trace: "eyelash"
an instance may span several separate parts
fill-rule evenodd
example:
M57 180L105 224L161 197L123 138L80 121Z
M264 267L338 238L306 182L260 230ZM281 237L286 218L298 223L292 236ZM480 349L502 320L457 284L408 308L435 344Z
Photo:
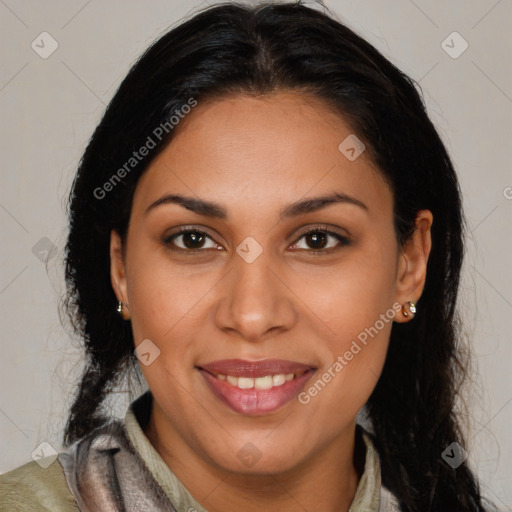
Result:
M315 226L315 227L306 231L302 232L292 245L297 245L300 240L308 235L316 233L321 233L335 238L342 243L338 246L324 249L315 250L313 249L305 250L309 253L321 255L332 252L334 250L338 250L346 246L350 245L350 240L346 237L338 233L329 230L327 226ZM189 227L182 227L175 233L164 238L163 241L164 245L171 247L172 250L181 251L190 255L201 253L206 251L208 249L184 249L173 245L173 240L181 235L188 233L193 233L201 235L204 235L212 240L214 239L207 233L201 230Z

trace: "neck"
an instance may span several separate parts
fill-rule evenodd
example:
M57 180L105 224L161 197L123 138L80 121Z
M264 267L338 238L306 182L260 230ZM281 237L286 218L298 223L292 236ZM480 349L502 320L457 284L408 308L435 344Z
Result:
M331 442L311 456L299 466L282 473L245 474L230 472L206 460L193 450L166 421L155 421L155 407L153 407L150 419L144 432L166 464L197 501L209 512L278 510L282 512L295 512L307 510L321 510L325 512L347 512L353 500L361 474L364 468L364 446L355 443L355 422L348 427Z

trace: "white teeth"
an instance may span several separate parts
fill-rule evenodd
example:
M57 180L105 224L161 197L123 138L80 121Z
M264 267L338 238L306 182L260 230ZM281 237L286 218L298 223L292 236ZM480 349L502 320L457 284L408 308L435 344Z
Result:
M283 384L286 380L286 376L282 374L277 374L279 375L274 375L272 378L272 382L273 386L279 386Z
M283 385L284 383L293 379L295 374L291 373L292 374L278 374L255 378L247 377L238 377L229 375L217 374L217 378L220 380L224 380L229 384L233 386L238 387L241 389L251 389L266 390Z
M255 379L251 378L243 377L239 377L238 380L238 387L242 389L251 389L254 387L255 383Z
M254 383L255 383L254 387L257 389L264 390L269 389L273 387L273 377L271 376L263 376L265 377L261 377L254 379Z
M226 378L227 382L233 386L238 386L238 377L228 375Z

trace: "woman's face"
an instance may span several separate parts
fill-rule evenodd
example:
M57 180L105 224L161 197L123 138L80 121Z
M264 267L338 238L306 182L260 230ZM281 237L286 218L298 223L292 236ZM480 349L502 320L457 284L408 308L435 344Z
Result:
M397 303L420 298L429 246L425 236L406 253L399 251L393 227L393 202L391 190L369 161L367 151L358 156L350 127L315 98L282 92L256 98L242 96L198 105L178 127L175 138L153 162L137 184L123 262L118 235L112 235L112 281L119 299L128 304L136 347L141 344L141 367L155 400L152 421L162 441L229 471L256 473L286 471L352 437L356 415L368 399L382 371Z

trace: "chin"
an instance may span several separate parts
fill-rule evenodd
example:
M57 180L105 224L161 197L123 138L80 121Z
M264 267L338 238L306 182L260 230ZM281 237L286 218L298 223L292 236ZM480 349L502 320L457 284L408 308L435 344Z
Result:
M267 476L270 474L281 474L292 470L301 464L307 456L303 443L298 443L296 447L289 445L285 447L284 445L278 446L266 443L262 448L261 443L243 440L241 443L234 442L230 447L223 446L221 453L210 453L210 457L214 460L217 465L226 471L233 472L240 475L255 476Z

